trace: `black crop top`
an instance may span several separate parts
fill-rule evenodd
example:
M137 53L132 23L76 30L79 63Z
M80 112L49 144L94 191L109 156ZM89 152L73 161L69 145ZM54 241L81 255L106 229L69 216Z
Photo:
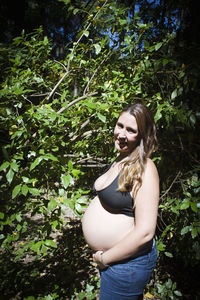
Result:
M94 189L98 196L103 206L109 211L113 213L119 213L127 215L127 216L134 217L133 200L131 196L130 192L122 192L118 190L118 182L119 174L110 185L103 189L98 191L97 191L94 186Z

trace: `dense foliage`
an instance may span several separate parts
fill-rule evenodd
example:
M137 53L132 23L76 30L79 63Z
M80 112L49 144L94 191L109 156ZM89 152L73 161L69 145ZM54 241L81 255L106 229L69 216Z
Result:
M85 12L63 0L70 13L76 15L81 14L82 26L73 41L66 48L66 57L58 62L51 57L52 41L44 34L42 26L30 34L23 33L14 39L9 46L1 45L0 72L1 79L0 102L1 119L0 123L2 154L0 169L1 173L1 208L0 212L1 244L1 294L8 299L17 295L22 299L94 299L97 291L93 288L98 286L98 274L89 262L90 251L85 245L80 229L80 218L91 197L90 190L93 179L115 156L112 141L112 131L118 114L122 107L134 102L143 102L154 112L158 131L159 147L153 158L159 170L161 181L161 198L158 221L157 240L160 257L154 278L148 288L148 292L162 299L177 299L181 294L190 300L189 289L195 295L199 295L194 282L189 288L186 281L181 286L186 270L191 272L199 267L200 255L199 168L199 142L198 137L200 115L198 101L199 94L198 79L200 72L199 65L195 63L195 56L185 59L179 53L185 53L184 44L178 43L173 24L172 30L164 29L161 36L156 34L153 21L144 22L139 12L134 12L126 6L115 1L98 1L96 6L89 6ZM72 221L67 214L69 206L76 215L76 219ZM194 52L198 50L197 45L191 45L190 49ZM182 270L181 274L176 273L177 269Z

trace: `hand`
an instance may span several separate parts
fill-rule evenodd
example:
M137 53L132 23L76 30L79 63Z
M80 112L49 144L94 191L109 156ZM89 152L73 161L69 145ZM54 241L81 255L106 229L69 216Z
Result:
M108 266L109 265L105 265L103 262L102 255L103 255L103 251L97 251L97 252L93 254L93 258L94 262L96 262L100 270L101 268L101 270L107 268Z

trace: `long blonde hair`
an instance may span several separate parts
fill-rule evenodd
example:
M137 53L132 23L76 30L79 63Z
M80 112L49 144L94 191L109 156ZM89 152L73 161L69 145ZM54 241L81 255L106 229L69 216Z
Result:
M147 160L155 149L157 141L156 134L156 129L153 116L146 106L140 103L136 103L124 109L121 114L127 112L134 116L136 120L138 128L138 140L137 144L135 148L129 156L128 160L127 160L123 164L122 170L121 170L118 182L118 190L124 192L133 190L133 199L135 199L137 192L141 186L142 182L142 175L144 171L144 166Z

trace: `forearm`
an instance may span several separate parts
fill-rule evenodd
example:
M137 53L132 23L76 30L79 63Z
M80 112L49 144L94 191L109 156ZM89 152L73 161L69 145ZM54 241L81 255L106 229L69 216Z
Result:
M140 252L141 248L153 238L154 237L150 234L144 234L140 232L133 230L128 234L118 243L114 246L105 252L104 252L103 256L103 260L105 264L110 264L117 261L121 260L126 259L135 255Z

